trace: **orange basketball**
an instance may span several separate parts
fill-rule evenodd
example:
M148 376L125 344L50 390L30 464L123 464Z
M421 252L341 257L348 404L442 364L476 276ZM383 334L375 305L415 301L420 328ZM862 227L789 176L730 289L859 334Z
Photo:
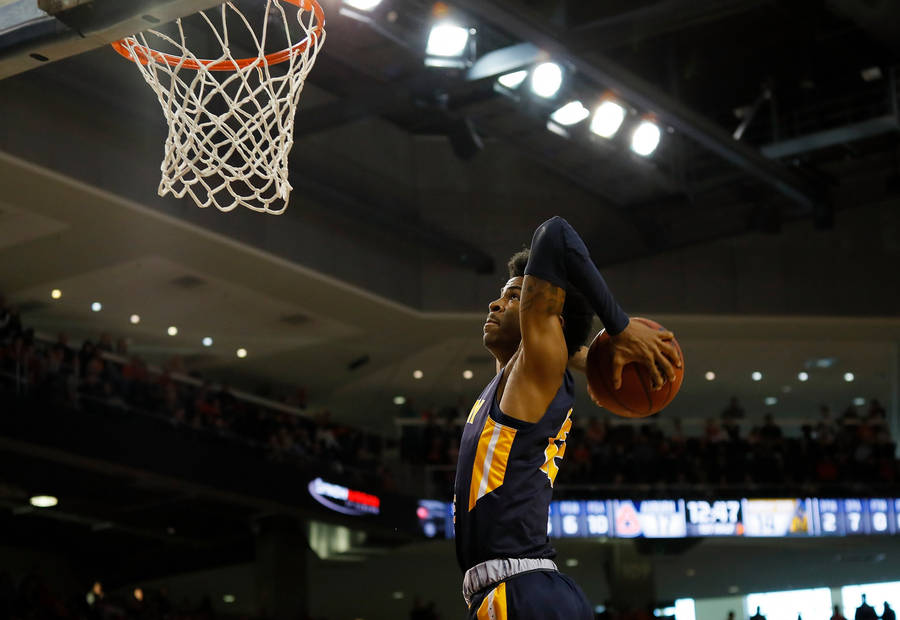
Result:
M662 410L672 401L682 385L684 373L684 357L677 341L672 341L682 361L682 366L674 368L676 376L674 382L667 381L659 391L652 391L652 378L646 368L636 363L628 363L622 370L622 387L618 390L613 390L612 356L610 350L610 338L605 330L599 333L592 343L588 353L586 371L589 395L596 404L622 417L639 418L650 416ZM633 317L631 321L637 321L656 329L666 329L654 321L645 318Z

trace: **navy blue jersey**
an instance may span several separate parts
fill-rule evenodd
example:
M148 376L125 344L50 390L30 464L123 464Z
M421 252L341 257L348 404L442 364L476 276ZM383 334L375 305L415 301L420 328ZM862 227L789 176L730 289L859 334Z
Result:
M559 463L565 452L565 442L572 425L573 378L567 369L561 386L539 422L530 423L507 416L500 409L495 393L503 375L502 369L483 391L472 408L463 431L455 481L454 516L457 559L463 571L486 560L498 558L551 558L556 556L547 536L549 507Z

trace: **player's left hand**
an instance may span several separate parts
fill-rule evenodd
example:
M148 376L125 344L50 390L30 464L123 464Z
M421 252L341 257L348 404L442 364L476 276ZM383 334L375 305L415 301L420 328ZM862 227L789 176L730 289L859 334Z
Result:
M643 365L648 371L652 379L652 386L655 391L662 388L666 380L675 381L674 366L681 367L681 359L671 342L675 335L670 331L654 329L638 321L630 321L627 327L620 334L610 337L612 357L612 364L614 389L618 390L622 383L622 371L625 365L633 362Z

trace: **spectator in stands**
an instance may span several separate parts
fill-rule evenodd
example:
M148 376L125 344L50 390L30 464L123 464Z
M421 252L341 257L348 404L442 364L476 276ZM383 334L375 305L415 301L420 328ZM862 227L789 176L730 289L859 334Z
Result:
M830 620L847 620L843 615L841 612L840 608L838 605L834 605L833 610L834 608L834 612Z
M885 601L883 611L881 616L881 620L896 620L896 614L890 606L889 602Z
M862 594L862 601L860 606L856 609L855 616L855 620L878 620L878 617L873 607L867 604L866 594Z
M781 428L774 422L773 415L770 413L766 413L764 417L764 423L760 431L760 436L763 441L774 443L780 442L783 436Z
M752 616L751 616L750 620L765 620L765 615L764 617L761 613L761 607L757 606L756 613Z
M729 404L721 413L721 418L724 420L733 420L743 418L745 415L744 409L740 406L737 396L733 396L730 400Z

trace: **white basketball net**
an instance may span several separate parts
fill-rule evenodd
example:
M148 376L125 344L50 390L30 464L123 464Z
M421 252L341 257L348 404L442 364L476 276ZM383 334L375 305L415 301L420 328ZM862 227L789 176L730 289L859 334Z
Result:
M220 6L221 15L217 25L203 11L199 14L208 25L222 50L222 55L212 60L200 60L187 46L181 19L177 20L178 40L153 29L121 41L145 80L157 94L169 126L158 192L161 197L169 193L179 198L189 195L200 208L214 206L222 211L230 211L239 206L271 214L282 214L286 208L292 187L288 178L288 157L293 144L294 117L306 78L325 39L325 31L306 1L297 11L297 19L308 41L304 48L296 49L301 40L292 40L289 19L281 0L267 0L265 19L261 36L256 35L246 17L229 1ZM239 67L229 48L228 16L230 11L243 23L250 37L241 34L240 41L252 40L258 54L247 67ZM270 19L282 18L289 47L288 59L280 64L270 64L265 52ZM162 42L177 50L167 58L178 63L171 66L147 39L152 37L157 46ZM225 65L228 71L210 69Z

